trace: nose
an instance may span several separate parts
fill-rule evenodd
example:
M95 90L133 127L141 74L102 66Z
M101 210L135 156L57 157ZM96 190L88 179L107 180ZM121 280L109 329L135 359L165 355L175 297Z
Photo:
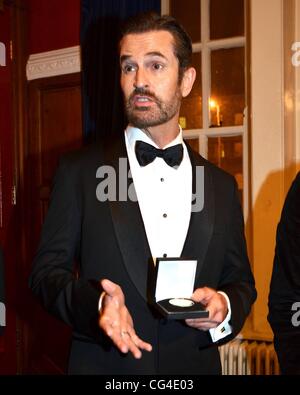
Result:
M136 73L135 77L134 86L136 88L145 88L149 87L148 81L146 73L143 69L139 68Z

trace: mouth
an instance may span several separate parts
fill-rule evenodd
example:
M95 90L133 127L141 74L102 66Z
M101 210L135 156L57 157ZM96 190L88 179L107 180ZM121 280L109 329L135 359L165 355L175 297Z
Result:
M131 101L134 105L134 106L139 107L148 107L155 104L154 100L148 96L136 95L134 95Z

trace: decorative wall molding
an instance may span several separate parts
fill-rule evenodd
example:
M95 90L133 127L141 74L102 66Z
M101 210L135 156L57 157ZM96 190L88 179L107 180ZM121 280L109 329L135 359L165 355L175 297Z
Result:
M30 55L27 63L26 70L27 80L31 80L67 74L76 73L81 71L81 64L80 47L78 46L77 46L41 53Z

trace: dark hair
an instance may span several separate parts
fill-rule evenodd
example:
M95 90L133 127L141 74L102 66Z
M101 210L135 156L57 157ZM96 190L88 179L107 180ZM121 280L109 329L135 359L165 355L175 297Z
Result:
M176 19L167 15L162 16L153 12L147 12L145 13L139 14L128 19L123 26L121 30L121 37L119 43L127 34L135 34L144 33L152 31L167 31L172 34L174 41L174 53L179 62L179 75L183 76L183 71L191 65L192 53L192 43L190 38L182 26L178 23Z

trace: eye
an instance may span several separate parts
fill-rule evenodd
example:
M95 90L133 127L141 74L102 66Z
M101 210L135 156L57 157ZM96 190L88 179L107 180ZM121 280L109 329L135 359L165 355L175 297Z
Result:
M152 67L155 71L159 71L159 70L163 69L164 66L160 63L153 63Z
M122 69L123 73L127 74L132 72L136 71L136 67L134 65L128 64L126 64L122 66Z

